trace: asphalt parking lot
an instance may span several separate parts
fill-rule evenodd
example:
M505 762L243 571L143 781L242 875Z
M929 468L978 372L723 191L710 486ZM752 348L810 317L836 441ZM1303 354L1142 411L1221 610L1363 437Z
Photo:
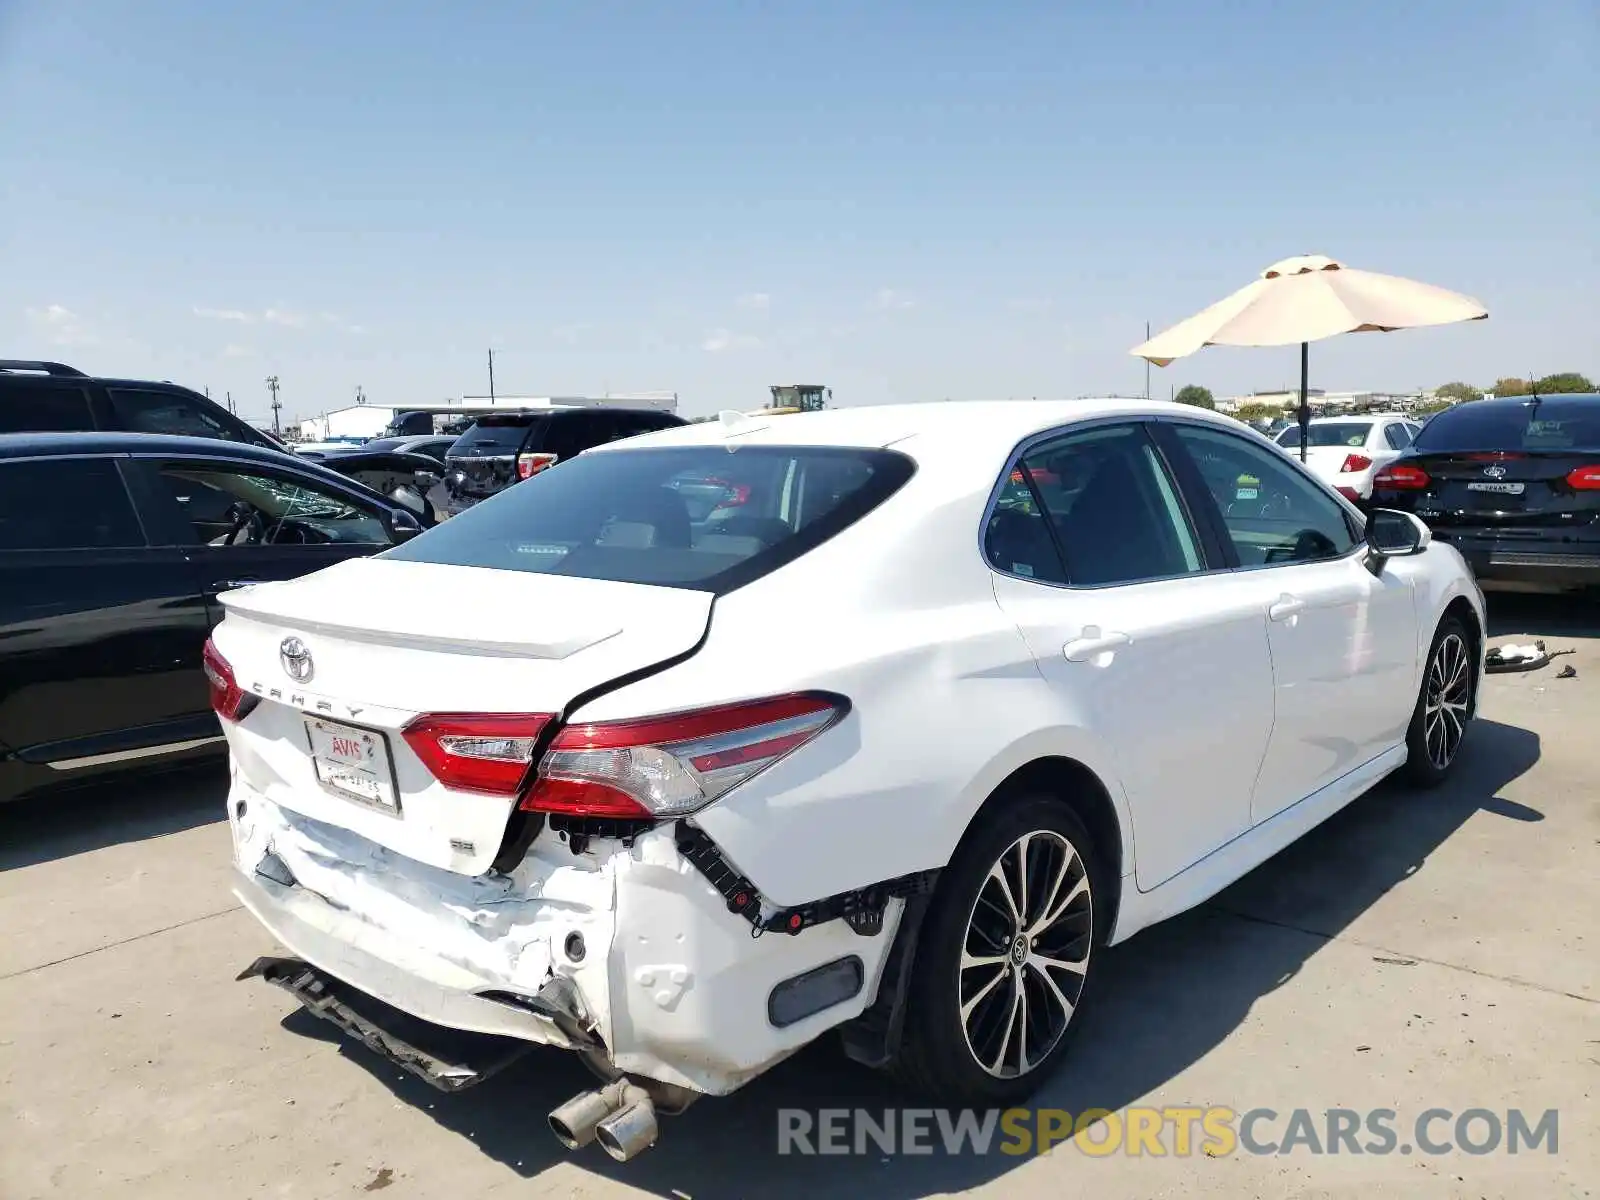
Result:
M1494 642L1528 633L1574 652L1531 674L1491 676L1458 773L1442 791L1418 796L1387 783L1200 909L1143 934L1106 955L1104 985L1068 1067L1034 1102L1072 1111L1133 1105L1397 1111L1401 1128L1427 1109L1560 1112L1557 1152L1333 1155L1089 1156L1068 1143L1048 1156L778 1156L778 1108L883 1108L897 1102L879 1081L820 1043L729 1100L708 1100L664 1126L661 1144L631 1165L616 1165L596 1148L568 1156L546 1131L546 1111L591 1082L575 1060L538 1052L485 1085L454 1097L439 1095L336 1037L277 990L233 976L272 945L226 890L229 850L217 769L0 810L0 1197L435 1197L858 1197L891 1200L953 1194L1016 1196L1593 1196L1600 1173L1600 647L1600 608L1547 599L1492 596Z

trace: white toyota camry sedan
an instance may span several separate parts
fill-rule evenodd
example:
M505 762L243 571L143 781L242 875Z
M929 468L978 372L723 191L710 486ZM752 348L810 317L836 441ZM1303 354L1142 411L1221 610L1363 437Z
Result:
M550 1113L558 1137L627 1158L655 1141L658 1113L733 1090L834 1028L854 1059L896 1071L915 1091L961 1105L1007 1105L1057 1066L1093 990L1103 948L1206 899L1396 770L1427 786L1450 771L1475 708L1483 655L1484 601L1461 557L1405 513L1361 514L1267 440L1225 417L1146 401L933 403L714 420L588 451L377 557L229 593L205 661L232 754L229 808L240 897L287 953L249 966L383 1054L448 1090L471 1084L532 1043L576 1051L598 1072L597 1086Z

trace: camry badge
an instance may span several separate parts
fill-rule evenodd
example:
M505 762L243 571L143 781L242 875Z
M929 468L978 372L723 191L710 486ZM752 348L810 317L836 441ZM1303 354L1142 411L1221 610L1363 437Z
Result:
M313 661L309 650L298 637L290 637L283 640L280 645L280 661L287 675L297 682L306 682L312 677L314 670Z

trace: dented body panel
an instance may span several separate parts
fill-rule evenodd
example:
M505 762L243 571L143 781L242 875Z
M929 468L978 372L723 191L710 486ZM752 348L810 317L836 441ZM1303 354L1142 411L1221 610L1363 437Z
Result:
M839 920L792 937L774 933L753 939L751 928L677 851L670 828L652 830L629 845L598 838L579 856L551 835L540 838L514 873L474 877L416 862L352 833L281 809L236 774L229 802L237 869L234 890L246 907L293 953L405 1013L450 1027L580 1050L586 1048L546 1018L486 993L536 997L554 977L571 980L580 1019L617 1070L709 1094L725 1094L869 1004L896 928L897 900L877 936L863 937ZM782 1029L769 1024L765 999L775 984L850 954L861 957L868 985L852 1000ZM272 854L296 881L286 887L256 870ZM573 934L583 938L582 960L574 963L567 950Z

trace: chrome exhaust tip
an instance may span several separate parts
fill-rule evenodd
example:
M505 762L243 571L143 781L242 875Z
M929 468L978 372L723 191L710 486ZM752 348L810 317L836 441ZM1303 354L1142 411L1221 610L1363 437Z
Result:
M598 1125L618 1108L622 1100L621 1085L613 1084L603 1088L580 1093L549 1113L548 1122L556 1138L569 1150L581 1149L595 1140Z
M626 1162L655 1144L660 1134L654 1105L648 1095L641 1094L638 1098L627 1104L599 1122L595 1130L595 1136L606 1153L619 1162Z

